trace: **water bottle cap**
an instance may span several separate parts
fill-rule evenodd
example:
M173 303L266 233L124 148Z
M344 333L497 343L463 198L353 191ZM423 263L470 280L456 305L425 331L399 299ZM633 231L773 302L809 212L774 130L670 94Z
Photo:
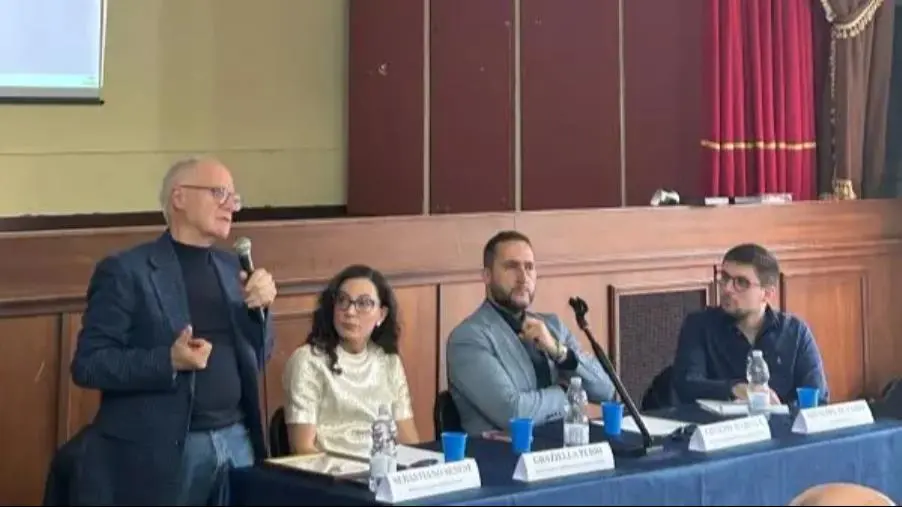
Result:
M582 378L577 376L573 376L575 377L571 377L570 382L571 385L577 386L581 386L582 382Z
M754 357L758 358L763 357L763 352L762 350L754 349L756 350L752 350L752 357Z

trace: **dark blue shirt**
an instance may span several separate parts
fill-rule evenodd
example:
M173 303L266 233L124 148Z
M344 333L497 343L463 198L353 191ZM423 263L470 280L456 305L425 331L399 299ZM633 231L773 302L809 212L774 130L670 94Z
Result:
M182 269L194 337L204 338L213 344L206 368L195 373L195 394L190 425L191 431L216 430L243 420L243 413L240 407L242 394L241 380L234 343L235 333L229 318L229 308L209 249L182 244L173 240L173 245Z
M673 373L675 391L683 403L692 403L699 399L729 400L733 398L732 389L735 385L746 382L747 360L752 349L761 350L770 371L770 387L779 397L782 403L791 403L797 400L796 387L819 387L821 401L826 402L829 397L821 356L809 327L801 320L793 315L767 308L763 325L753 346L738 328L733 317L718 307L710 307L687 316L681 328Z

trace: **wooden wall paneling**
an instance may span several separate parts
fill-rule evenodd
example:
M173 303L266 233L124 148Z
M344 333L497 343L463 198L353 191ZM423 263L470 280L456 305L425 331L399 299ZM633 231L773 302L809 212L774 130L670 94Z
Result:
M439 317L438 330L438 391L443 391L448 388L447 377L447 366L446 345L450 334L456 326L477 309L485 299L485 286L480 280L458 283L444 283L439 286L438 313Z
M890 379L902 376L899 365L902 364L902 339L899 334L902 329L902 313L899 309L899 301L902 301L902 273L899 268L900 256L898 252L893 255L885 255L874 257L867 261L867 286L866 319L868 331L865 344L865 389L867 393L875 395L880 393Z
M621 191L620 73L619 60L619 7L617 1L569 0L563 9L559 0L521 0L520 13L521 107L522 141L522 210L603 207L622 206Z
M412 400L415 419L420 438L424 441L431 441L435 438L432 414L437 391L438 363L438 342L436 332L439 326L438 301L438 287L434 285L396 287L396 297L398 301L401 327L400 352L404 366Z
M60 336L60 318L56 314L30 317L0 319L0 356L4 363L0 370L0 429L3 443L0 464L0 499L7 505L24 505L36 503L42 497L45 478L50 460L57 447L59 408Z
M277 337L270 360L266 367L265 373L261 387L265 405L262 409L268 425L274 412L285 404L286 400L283 382L283 377L288 359L298 348L307 342L307 337L313 326L313 311L298 311L274 316L274 329Z
M59 357L57 376L58 386L57 433L56 440L57 446L61 446L74 434L72 430L73 420L73 407L77 413L78 403L73 403L73 398L80 399L79 390L72 381L70 370L70 366L76 348L78 328L81 326L76 324L73 314L64 314L60 316Z
M96 390L80 388L73 383L71 375L70 365L76 349L78 334L81 328L82 313L63 313L61 324L61 344L59 372L59 382L60 394L59 399L58 438L57 443L59 447L93 420L100 403L100 392Z
M306 342L313 325L313 315L316 305L318 294L304 294L276 299L278 303L273 309L274 338L275 342L271 357L266 367L261 387L263 391L262 399L265 405L262 409L268 425L274 411L285 404L285 397L282 377L285 369L286 362L295 351Z
M625 114L626 176L627 206L647 206L655 190L663 187L677 190L684 198L701 197L705 192L701 142L706 110L703 95L703 34L707 18L704 8L705 0L685 0L677 2L661 2L657 0L627 0L623 3L624 101Z
M349 1L348 110L347 212L351 215L397 215L422 213L424 196L424 130L425 2L421 0L380 0L379 2Z
M430 327L429 304L419 299L438 285L437 322L433 331L438 355L437 390L446 388L444 343L452 328L477 308L485 296L479 274L484 242L499 229L517 229L533 238L538 264L537 307L569 315L564 299L575 291L588 300L610 285L621 291L709 279L727 247L749 240L765 244L779 256L784 273L783 296L786 308L808 319L817 335L836 393L857 396L863 387L872 396L889 380L902 374L902 345L898 337L902 316L895 303L902 299L902 220L902 199L795 203L784 206L747 206L713 209L680 207L668 209L633 208L277 222L236 224L233 235L253 238L256 263L273 271L281 292L274 309L278 325L276 361L267 368L264 388L267 415L282 402L279 360L303 342L317 293L342 266L363 260L381 269L402 293L405 314L412 312L408 325L418 336ZM76 338L86 285L96 262L104 256L160 234L160 227L0 234L0 255L11 261L0 266L0 320L4 338L0 343L0 381L18 388L0 391L0 433L10 440L0 470L0 498L38 504L47 464L62 435L74 433L96 410L97 392L76 390L62 379ZM589 301L593 320L605 306ZM747 223L768 225L749 230ZM408 374L419 382L420 370ZM38 375L42 361L46 372Z
M430 0L430 76L429 121L430 157L430 205L432 213L467 213L510 210L514 209L513 163L514 135L514 79L514 0Z
M336 274L350 264L364 263L392 276L394 280L402 279L408 284L418 280L432 282L439 273L445 280L480 269L482 264L482 250L486 241L501 229L514 229L514 221L510 214L494 214L429 216L386 218L369 218L350 220L331 220L270 224L266 227L252 227L237 229L233 235L245 235L252 239L254 244L254 258L257 265L267 267L287 291L317 291Z
M545 276L540 268L533 310L557 314L570 331L577 339L583 351L591 356L594 354L588 339L584 332L579 328L573 311L569 304L569 299L576 296L581 297L588 306L587 321L594 336L604 350L610 350L607 334L608 314L608 302L606 296L604 277L590 273L566 275L555 275Z
M902 221L888 218L894 213L902 213L902 201L861 200L851 207L848 200L836 206L824 201L797 203L787 206L762 206L647 208L632 207L602 210L572 210L515 214L516 228L532 238L539 260L563 267L598 261L597 272L697 266L701 262L711 265L719 262L728 248L744 242L753 241L769 246L782 260L862 256L887 250L888 245L879 243L881 239L897 239L902 237ZM768 224L756 230L749 230L748 223ZM892 212L887 208L901 208Z
M838 265L826 268L793 270L783 274L786 310L797 315L805 321L811 329L823 359L832 402L858 398L865 393L865 361L867 356L868 330L866 314L868 310L868 275L859 265Z
M632 208L550 212L510 213L270 222L235 224L232 237L247 236L253 240L255 263L273 272L284 292L316 289L348 263L366 261L395 278L433 280L441 274L442 282L481 269L481 250L490 236L501 229L517 229L533 237L541 262L566 265L595 261L600 272L682 266L686 263L717 262L727 248L750 239L773 247L782 260L855 255L859 257L889 250L885 241L902 239L902 221L890 218L902 214L902 200L866 200L856 201L794 203L787 206L744 206L721 208ZM163 230L159 226L54 232L0 233L0 256L18 261L0 265L0 317L46 311L50 307L82 304L86 285L96 262L108 254L156 237ZM750 232L747 226L750 222L769 225Z

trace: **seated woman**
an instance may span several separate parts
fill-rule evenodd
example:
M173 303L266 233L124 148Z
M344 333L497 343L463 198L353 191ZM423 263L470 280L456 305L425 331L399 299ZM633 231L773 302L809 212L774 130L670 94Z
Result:
M283 383L286 394L285 415L292 454L305 454L327 451L364 456L369 456L371 441L371 425L377 416L381 404L393 408L400 444L413 444L419 441L413 418L411 399L404 369L398 351L399 326L397 319L397 303L391 288L382 274L367 266L355 265L346 268L333 279L321 294L308 341L291 355L284 370Z

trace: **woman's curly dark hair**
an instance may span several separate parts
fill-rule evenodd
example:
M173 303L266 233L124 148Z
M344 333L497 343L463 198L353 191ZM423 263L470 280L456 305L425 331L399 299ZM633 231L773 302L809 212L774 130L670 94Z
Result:
M341 286L348 279L367 278L375 285L381 307L387 309L386 316L382 323L373 330L370 341L389 354L397 354L400 329L398 318L398 305L393 290L382 273L366 265L351 265L344 269L334 277L320 295L317 308L314 313L312 329L308 336L308 341L316 350L328 355L330 369L335 374L341 374L341 369L338 365L337 350L341 340L334 323L334 310Z

